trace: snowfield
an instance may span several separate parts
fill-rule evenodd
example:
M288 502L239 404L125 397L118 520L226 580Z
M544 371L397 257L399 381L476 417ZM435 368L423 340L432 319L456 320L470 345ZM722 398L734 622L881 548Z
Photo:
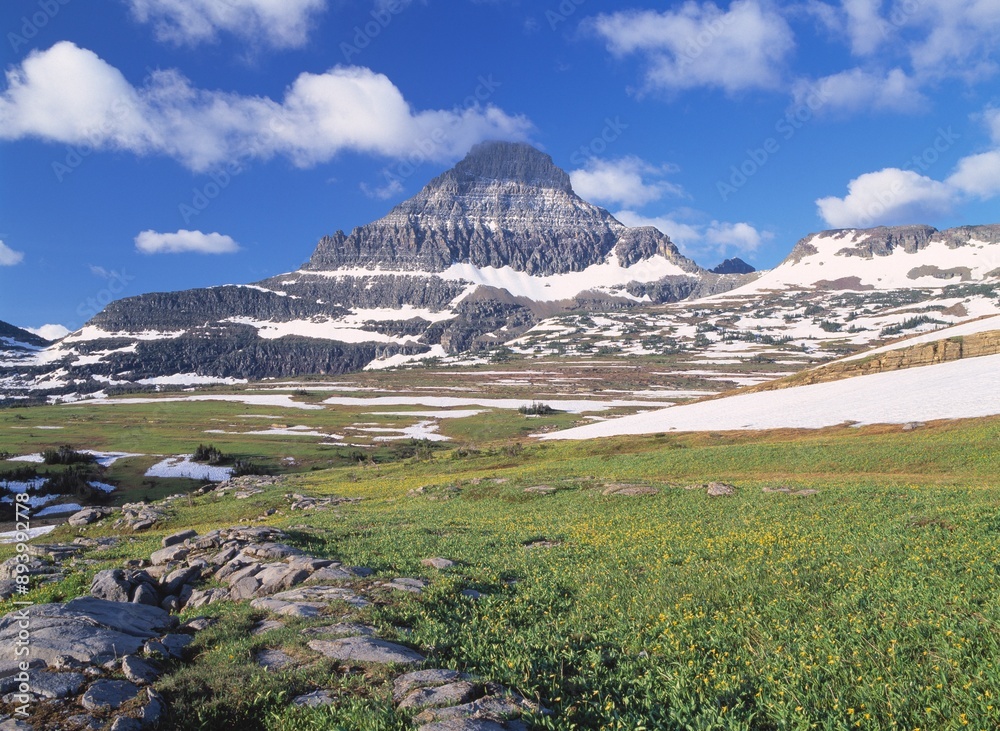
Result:
M611 436L681 431L761 430L787 428L820 428L851 422L861 425L886 423L893 424L944 419L982 417L1000 414L1000 355L992 355L885 373L850 378L838 381L742 395L683 405L632 416L609 420L543 436L542 439L586 439Z
M962 337L991 331L1000 330L1000 315L993 316L940 329L850 356L841 360L849 361L862 359L874 354L878 354L955 337Z
M1000 268L1000 246L973 240L967 245L951 249L943 240L933 241L919 251L910 254L898 248L886 256L874 256L869 258L839 254L843 249L854 249L871 236L867 231L859 230L842 237L832 236L818 236L808 241L818 252L801 257L797 262L787 261L772 270L763 273L760 278L744 286L710 299L725 300L755 292L793 288L811 289L817 282L829 282L852 277L858 278L862 284L881 290L918 287L936 288L958 283L963 280L960 270L967 269L968 281L984 281L988 274ZM952 273L949 279L933 276L933 268Z
M144 476L165 478L178 477L215 482L228 480L232 473L232 468L226 467L215 467L190 461L193 455L183 455L176 457L170 457L154 465L146 471Z

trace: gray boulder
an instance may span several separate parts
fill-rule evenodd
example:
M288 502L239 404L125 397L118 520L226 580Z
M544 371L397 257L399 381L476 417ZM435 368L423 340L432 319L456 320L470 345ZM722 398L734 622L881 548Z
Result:
M123 569L110 569L97 572L92 582L90 591L92 596L112 602L128 602L131 584L126 578Z
M153 682L160 676L160 672L150 663L135 655L127 655L122 660L122 672L129 681L138 685L147 685Z
M82 663L92 663L99 658L110 658L136 652L148 638L159 635L176 625L176 620L160 608L139 604L114 602L92 597L82 597L63 604L48 604L33 606L26 615L30 617L32 656L52 665L60 655L67 655ZM18 609L0 619L0 662L16 660L16 641L24 616Z
M424 656L407 647L371 637L351 637L332 641L314 640L307 643L310 648L326 657L338 660L384 664L418 664L425 660Z
M115 710L128 701L136 697L140 691L139 687L129 681L101 679L92 684L82 696L80 703L85 709L93 711L109 709Z

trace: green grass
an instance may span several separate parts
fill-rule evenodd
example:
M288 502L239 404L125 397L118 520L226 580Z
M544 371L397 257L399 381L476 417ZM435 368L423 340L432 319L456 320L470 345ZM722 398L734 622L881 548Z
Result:
M136 543L124 543L75 577L28 597L43 602L85 592L90 573L151 551L160 535L188 526L204 531L280 509L267 523L290 529L292 540L310 552L378 570L380 576L426 576L432 587L420 597L385 594L363 611L333 606L331 616L375 624L382 636L422 649L430 667L455 667L516 689L554 711L532 721L541 729L996 729L1000 718L1000 419L972 420L903 431L898 427L838 428L806 433L664 435L575 443L523 440L523 416L496 412L446 424L468 447L299 474L275 490L241 501L211 495L173 503L170 522ZM198 636L194 657L157 684L173 708L168 729L404 729L412 726L391 704L389 674L379 668L349 671L325 661L283 673L268 673L251 662L255 651L270 646L307 658L302 620L263 638L247 631L261 615L244 605L222 604L198 612L219 615L222 622ZM130 451L170 452L203 438L184 437L184 428L232 417L232 404L196 405L159 415L165 425L141 431ZM364 498L329 513L290 513L283 495L289 490ZM334 689L340 700L328 710L291 710L289 698L319 687ZM225 452L281 456L263 441L211 440ZM685 486L712 480L732 481L739 489L736 497L712 499ZM657 496L603 496L600 489L614 481L660 487ZM448 556L460 565L441 573L420 565L429 556ZM818 489L819 494L803 498L762 491L775 486ZM80 408L81 425L107 418L109 407ZM314 444L300 446L297 459L322 465ZM123 442L93 445L55 433L57 443L124 449ZM524 493L524 487L545 483L558 489L552 496ZM528 420L532 427L568 419L559 415ZM484 592L476 602L459 595L464 587ZM541 537L555 544L547 549L525 546ZM320 417L306 413L286 418L293 424ZM64 527L45 540L75 535Z

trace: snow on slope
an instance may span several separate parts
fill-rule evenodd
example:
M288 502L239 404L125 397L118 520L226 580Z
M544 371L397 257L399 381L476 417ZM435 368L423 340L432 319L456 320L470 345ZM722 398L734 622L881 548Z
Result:
M1000 314L972 321L961 323L953 326L940 329L877 348L852 355L841 360L848 361L863 359L871 355L883 353L955 337L962 337L996 330L1000 330Z
M872 234L860 230L841 235L816 236L807 242L818 251L801 257L798 261L787 260L774 269L764 273L757 280L722 295L716 295L717 299L767 290L778 290L791 287L812 288L815 283L857 277L861 283L881 290L920 287L939 287L959 283L961 276L957 273L948 279L932 276L934 268L944 271L967 269L970 281L982 281L990 273L1000 268L1000 245L973 240L966 245L951 249L943 240L934 241L919 251L911 253L896 248L890 255L866 257L837 254L844 249L851 249L863 243Z
M469 263L456 263L437 275L424 272L349 268L330 270L303 270L293 273L302 276L322 276L327 278L384 276L421 277L435 276L449 281L468 282L472 285L463 295L470 294L477 284L507 290L512 296L521 296L540 302L570 299L583 292L594 290L613 292L617 296L636 298L624 292L624 287L631 282L655 282L667 276L691 276L685 270L662 255L655 255L627 267L623 267L613 251L605 262L592 265L581 271L543 276L533 275L518 271L509 266L500 267L478 267Z
M686 276L691 275L675 263L658 254L628 267L621 266L616 254L612 252L605 263L592 265L581 271L547 276L536 276L517 271L508 266L500 268L488 267L480 268L468 263L456 263L440 274L443 279L465 281L506 290L515 296L523 296L539 302L570 299L585 291L592 290L608 291L613 289L615 295L638 299L618 290L631 282L654 282L671 275Z
M859 424L895 423L990 416L1000 414L1000 354L787 389L746 394L674 407L597 423L547 435L542 439L584 439L631 434L645 434L675 431L763 430L785 428L819 428L851 422Z

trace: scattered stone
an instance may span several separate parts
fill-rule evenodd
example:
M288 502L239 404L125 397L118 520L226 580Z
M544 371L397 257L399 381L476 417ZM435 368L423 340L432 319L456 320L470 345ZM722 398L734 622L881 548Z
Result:
M488 719L478 718L464 718L460 719L453 719L437 722L428 723L420 725L418 731L514 731L513 726L508 724L500 723Z
M445 558L437 557L422 559L421 564L424 566L431 567L440 570L446 569L454 566L455 562Z
M190 551L188 548L182 545L170 545L152 553L150 557L150 562L154 565L166 564L170 562L183 560L189 555Z
M452 669L428 669L411 672L398 677L394 682L393 689L393 698L396 703L400 702L414 690L422 688L436 687L472 678L468 675Z
M115 710L128 701L136 697L140 691L139 687L129 681L101 679L97 681L90 686L81 698L80 703L85 709L93 711L106 709Z
M20 690L22 686L27 685L27 692L39 698L54 699L60 699L77 695L80 689L86 683L86 677L80 672L52 672L45 670L31 669L26 671L27 681L22 674L8 676L0 682L0 693L8 693Z
M318 690L295 697L292 701L294 706L314 708L330 705L334 703L336 699L329 690Z
M83 663L98 663L110 658L139 651L146 640L172 628L177 621L160 608L139 604L113 602L91 597L81 597L62 604L47 604L33 606L30 611L31 623L31 656L51 664L59 655L69 655ZM21 612L17 610L0 619L0 661L13 661L17 659L15 641L20 630Z
M120 569L109 569L97 573L92 582L90 591L92 596L112 602L129 602L130 583L125 578L124 571Z
M718 482L712 482L707 485L706 492L709 497L732 496L736 495L736 487L729 484Z
M392 581L382 584L382 586L396 590L412 593L419 594L430 584L426 580L414 578L407 578L406 577L393 579Z
M183 657L184 650L193 640L192 635L180 634L167 634L162 638L161 643L171 657L179 659Z
M164 659L169 659L169 653L165 645L158 640L150 640L143 645L143 654L148 657L154 657Z
M229 598L229 592L221 588L212 588L205 590L193 590L185 605L187 609L203 607Z
M355 637L375 635L375 629L369 626L352 623L339 623L331 625L324 625L305 629L302 633L307 636L320 638L327 637L339 637L350 636ZM274 623L283 626L279 621Z
M642 496L655 495L659 493L658 489L648 485L611 483L607 485L602 491L602 495L633 496Z
M149 662L134 655L126 655L122 660L122 671L127 680L138 685L147 685L152 683L160 676L160 672Z
M33 556L41 558L47 558L57 563L68 560L83 550L82 546L70 544L29 544L25 544L25 551L29 556Z
M341 587L315 585L317 586L301 586L295 589L275 594L272 598L276 600L287 602L344 602L357 608L368 606L369 602L359 596L352 591Z
M115 528L126 528L135 532L149 529L162 520L166 519L167 515L165 511L143 502L122 505L122 517L113 523Z
M247 555L262 561L275 561L284 559L295 556L300 556L304 553L299 549L280 543L265 543L263 544L251 545L243 548L243 553Z
M526 549L549 548L555 547L561 544L561 541L554 541L543 538L527 541L523 545Z
M314 572L305 582L306 584L315 583L322 583L346 581L351 581L357 579L358 577L344 568L339 566L328 566L320 569Z
M82 526L91 524L100 520L115 512L114 508L108 507L87 507L75 513L69 517L68 523L73 526Z
M189 529L172 534L167 536L162 539L161 544L165 548L178 544L183 543L188 540L197 537L197 532Z
M118 717L111 723L110 731L141 731L143 725L139 720L122 716L123 717Z
M251 635L256 636L266 633L273 630L282 629L286 626L284 623L276 620L261 620L254 625L251 629Z
M912 431L926 426L925 422L910 422L903 425L902 430L905 431Z
M386 664L418 664L425 660L424 656L407 647L371 637L350 637L331 641L314 640L307 643L310 648L326 657L338 660L347 661Z
M403 701L399 703L398 708L417 710L428 708L437 708L465 704L475 700L482 695L482 687L467 681L459 681L432 688L422 688L414 691L405 697Z
M159 606L160 602L159 596L154 588L148 584L141 584L133 590L131 602L153 606Z
M147 700L141 711L139 719L143 727L148 727L157 725L161 720L166 710L166 703L161 694L152 688L146 688Z
M479 600L482 596L481 592L473 589L465 589L460 592L461 596L462 596L475 600Z
M218 623L219 619L216 617L197 617L190 620L179 628L185 630L197 632L201 631Z
M165 595L169 595L178 593L184 585L198 580L201 576L201 568L198 566L182 567L166 575L162 580L161 592Z
M491 719L500 722L518 718L525 713L546 713L545 709L506 689L496 687L496 692L465 704L442 708L428 708L413 718L417 724L426 724L438 721L479 718Z
M279 649L268 649L259 650L255 657L257 664L269 671L278 671L296 664L296 660L285 652Z
M548 485L543 484L541 485L530 486L524 489L524 493L528 493L544 495L550 495L556 493L558 488Z
M251 607L285 616L303 618L314 618L320 616L327 605L320 602L290 602L272 598L256 598L251 603Z

